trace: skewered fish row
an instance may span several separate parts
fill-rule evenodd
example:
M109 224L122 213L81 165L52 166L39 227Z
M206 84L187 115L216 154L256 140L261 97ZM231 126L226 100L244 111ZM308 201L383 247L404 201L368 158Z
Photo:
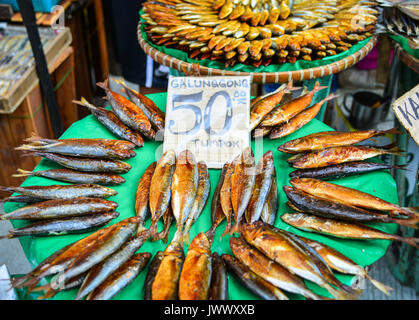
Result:
M287 0L262 0L256 1L208 0L184 1L166 0L162 1L148 0L143 5L143 12L141 16L148 39L156 45L179 49L188 53L190 57L198 60L209 59L223 62L226 67L240 63L255 66L286 63L294 63L298 60L317 60L346 51L354 44L372 35L378 14L375 2L362 0L356 1L341 0L321 1L298 0L294 2L291 10Z

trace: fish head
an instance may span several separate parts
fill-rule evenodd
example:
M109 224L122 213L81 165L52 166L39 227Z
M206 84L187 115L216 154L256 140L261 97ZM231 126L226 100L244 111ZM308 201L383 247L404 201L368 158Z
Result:
M174 150L173 149L169 149L161 156L158 162L158 164L162 166L167 166L165 165L171 166L176 164L176 155Z
M259 237L261 231L262 231L264 224L262 221L256 221L256 222L244 224L241 225L241 232L245 239L250 242L251 241Z

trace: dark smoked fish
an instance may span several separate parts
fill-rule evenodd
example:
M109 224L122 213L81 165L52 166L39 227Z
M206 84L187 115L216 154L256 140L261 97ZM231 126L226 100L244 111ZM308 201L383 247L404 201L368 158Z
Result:
M223 254L222 257L228 269L241 284L248 289L254 294L259 297L265 300L290 300L281 290L262 278L252 271L247 266L242 263L235 257L227 254Z
M211 221L212 223L211 228L209 232L215 235L215 231L218 226L225 218L224 212L223 212L221 204L220 194L222 186L224 182L225 176L229 166L229 162L225 163L220 174L219 180L215 190L213 196L211 204Z
M275 221L279 205L278 196L278 191L276 179L277 179L275 168L275 167L273 169L273 173L271 187L267 196L266 201L263 207L261 214L261 220L266 223L273 225Z
M284 186L283 188L290 202L301 211L309 213L326 218L357 222L375 222L394 223L415 228L419 220L413 219L402 219L392 218L385 214L380 214L360 208L331 200L321 198L295 188L288 186Z
M132 130L127 126L111 111L104 108L98 107L91 104L84 98L82 96L81 101L77 101L73 100L73 103L83 106L87 107L100 123L101 123L110 131L117 136L125 140L129 141L133 143L138 147L143 147L144 143L143 139L139 133Z
M231 200L231 177L234 171L234 166L233 162L231 163L226 163L225 167L227 168L223 177L222 187L221 187L219 195L219 201L223 212L227 220L227 224L225 229L222 235L222 237L230 232L233 222L233 214L234 214L232 205Z
M11 176L16 177L25 177L32 176L43 177L60 181L83 184L90 184L113 185L118 185L124 183L126 180L122 177L116 174L106 173L90 173L82 172L74 170L66 169L51 169L47 170L33 171L33 172L20 169L17 169L19 173Z
M227 271L226 266L223 260L217 252L212 252L212 272L210 286L208 294L208 300L228 300L228 284Z
M15 220L20 219L29 220L50 219L79 216L89 214L101 213L102 212L114 211L119 205L115 202L98 198L82 198L49 200L22 207L11 212L0 215L0 219L7 220Z
M85 197L104 198L116 195L118 191L103 186L92 184L78 184L76 185L61 185L39 186L13 187L0 187L0 191L10 191L20 193L20 194L36 198L45 199L69 199L81 197Z
M133 157L137 154L132 149L136 146L132 143L124 140L104 139L47 139L34 136L25 140L26 142L30 142L30 144L20 146L15 150L48 152L77 157L101 158L106 159L125 159Z
M123 264L120 268L113 273L92 292L88 295L87 300L110 300L133 281L144 268L147 264L151 256L148 252L136 254L129 260Z
M124 162L116 160L95 159L89 158L83 158L67 156L63 156L58 154L43 152L33 152L24 155L32 155L42 157L55 162L67 168L80 171L87 172L99 172L122 173L127 173L131 169L130 165Z
M25 236L54 236L63 235L71 233L80 233L87 232L97 227L102 226L119 216L119 213L115 212L107 212L109 213L104 213L87 216L47 220L36 222L26 226L16 229L9 230L8 234L4 236L0 236L0 239L5 238L15 238Z
M135 211L137 216L141 217L141 221L139 225L139 229L142 227L149 213L149 193L152 176L156 167L156 162L152 162L147 168L142 176L139 181L136 192L135 203Z
M291 172L289 175L292 178L298 177L303 178L313 178L329 180L330 179L336 179L354 175L382 170L395 168L396 169L405 169L401 166L394 166L383 163L379 163L363 161L354 161L345 163L327 166L326 167L307 169L299 169Z
M152 298L152 286L155 276L156 275L160 265L163 258L163 253L162 251L158 251L150 263L146 277L144 283L144 300L151 300Z

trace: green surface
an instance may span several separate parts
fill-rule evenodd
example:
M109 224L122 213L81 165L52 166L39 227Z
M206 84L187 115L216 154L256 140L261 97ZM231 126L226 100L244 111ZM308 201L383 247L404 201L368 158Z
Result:
M254 149L254 142L252 146L257 161L261 158L262 154L269 150L273 150L279 193L279 213L276 219L275 226L292 231L297 234L320 241L331 246L349 257L362 266L370 265L383 256L390 242L386 240L344 240L300 231L283 223L279 217L280 213L293 212L285 205L286 196L282 189L283 185L289 185L289 174L293 169L286 163L287 155L276 150L276 147L286 141L312 133L332 129L314 118L310 123L286 138L275 140L264 139L263 151ZM119 194L108 199L119 203L118 211L121 215L110 223L115 223L125 218L134 216L134 200L138 181L149 164L160 157L162 148L160 142L146 142L144 147L136 150L137 156L126 161L133 167L127 174L122 175L127 181L123 185L113 187ZM339 179L336 183L370 193L393 203L397 202L396 183L388 172L375 172L362 175ZM33 267L51 254L65 246L87 236L87 234L37 238L27 237L19 238L25 253ZM60 138L116 138L91 115L73 124ZM207 204L202 214L193 226L190 232L190 241L201 231L207 231L211 225L210 204L221 170L210 169L211 193ZM147 270L144 270L130 285L117 295L113 299L143 299L143 284ZM229 275L229 299L255 299L256 297L237 282L233 277ZM228 236L219 239L226 225L225 221L217 228L212 250L221 253L231 253ZM21 186L61 184L60 182L40 177L30 177ZM148 251L154 255L158 250L164 250L167 245L161 241L155 242L147 241L139 251ZM166 100L166 94L154 94L149 96L161 109L165 110ZM56 294L55 299L74 299L77 289ZM35 170L42 170L59 167L53 163L44 159L40 163ZM375 224L379 229L392 233L396 232L397 225L391 224ZM339 279L346 284L351 284L352 276L338 275ZM17 208L19 204L5 203L5 211L9 212ZM324 290L311 283L306 284L318 293L325 294ZM26 223L20 221L12 221L14 227L20 227ZM19 292L21 298L32 299L38 295L33 294L26 296ZM170 233L169 242L174 234L175 226L173 223ZM148 219L146 227L151 223Z
M417 59L419 59L419 49L414 49L410 47L408 43L408 39L402 36L392 34L388 33L388 36L396 42L399 43L406 52Z

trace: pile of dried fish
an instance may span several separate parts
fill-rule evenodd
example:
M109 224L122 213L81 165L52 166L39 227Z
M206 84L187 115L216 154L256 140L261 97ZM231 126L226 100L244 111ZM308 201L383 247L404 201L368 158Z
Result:
M419 49L419 1L412 0L406 1L391 1L379 0L380 6L380 14L377 26L377 32L383 31L402 36L408 39L409 46L410 46L414 49Z
M252 150L248 147L231 162L224 165L213 200L212 211L213 216L221 215L220 222L226 217L227 224L222 236L239 232L239 226L242 221L253 222L261 219L268 223L274 223L278 206L278 201L276 175L274 165L273 156L271 151L266 152L256 165Z
M315 60L334 55L347 50L354 44L372 35L378 14L375 1L357 0L339 0L325 1L295 0L291 10L288 0L276 0L272 1L260 0L251 1L245 0L187 0L148 0L143 5L143 12L141 16L148 39L156 45L174 48L187 52L190 58L201 60L206 59L221 61L227 66L232 66L238 63L248 64L257 67L261 65L278 64L288 62L293 63L299 60Z
M256 98L251 101L250 124L250 129L254 130L253 137L262 137L268 135L270 139L275 139L284 137L296 131L312 120L317 115L324 102L337 97L335 95L331 95L311 106L314 96L319 91L327 87L321 87L317 81L312 91L308 92L305 87L299 97L292 98L292 91L298 89L293 87L292 82L290 82L286 85L283 85L273 92L261 97Z
M60 291L80 287L76 299L99 300L107 300L113 297L135 279L140 272L145 268L151 256L149 252L135 253L149 237L148 231L144 229L133 235L138 228L140 218L135 217L125 219L115 224L97 231L86 237L57 251L39 264L36 268L26 275L12 280L12 287L17 288L27 287L29 292L46 291L40 298L50 298L54 296ZM35 287L42 279L60 272L60 276L46 285Z
M241 283L255 294L264 299L277 300L289 300L288 296L283 292L298 294L308 299L327 299L316 294L307 288L303 280L308 280L324 288L336 299L356 299L360 292L339 282L325 261L304 242L299 239L293 234L276 228L261 221L241 225L241 234L239 238L232 237L229 242L234 256L223 254L223 258L227 265L228 269Z
M157 131L164 129L165 114L155 105L153 101L142 94L130 88L123 81L116 81L121 84L125 93L129 99L118 93L110 90L108 78L102 83L96 83L99 87L105 90L106 94L106 99L111 104L112 111L90 104L87 100L82 97L80 101L73 101L74 103L88 108L97 119L101 123L111 132L117 136L133 143L138 147L144 146L143 136L149 139L155 139Z
M396 134L401 133L397 130L393 129L381 131L381 130L370 129L350 132L326 131L312 134L286 142L278 147L278 151L293 154L287 161L290 165L300 170L293 171L289 176L294 177L317 178L331 179L363 173L392 168L403 169L403 167L396 167L380 163L368 162L362 161L384 154L403 155L401 150L393 144L381 147L377 147L365 145L358 145L356 144L373 137L388 134Z
M288 205L299 213L293 214L287 213L281 216L282 220L295 227L307 230L324 233L338 237L358 239L388 239L402 241L418 248L419 238L405 238L395 235L385 233L380 230L361 224L367 222L394 223L410 227L416 228L419 221L419 213L413 208L403 208L361 191L311 178L294 178L289 181L293 187L284 186L284 190L289 201Z
M174 217L177 224L177 229L176 234L188 242L188 237L189 231L192 225L198 218L202 212L208 198L210 190L210 185L207 165L202 161L197 163L194 156L189 150L185 150L179 153L177 157L174 150L167 150L161 157L158 162L154 162L150 164L139 181L136 194L135 207L137 216L141 218L141 226L145 221L149 213L151 214L151 220L150 233L154 240L162 239L167 243L169 229ZM164 228L162 232L158 232L158 221L163 218L164 224Z

